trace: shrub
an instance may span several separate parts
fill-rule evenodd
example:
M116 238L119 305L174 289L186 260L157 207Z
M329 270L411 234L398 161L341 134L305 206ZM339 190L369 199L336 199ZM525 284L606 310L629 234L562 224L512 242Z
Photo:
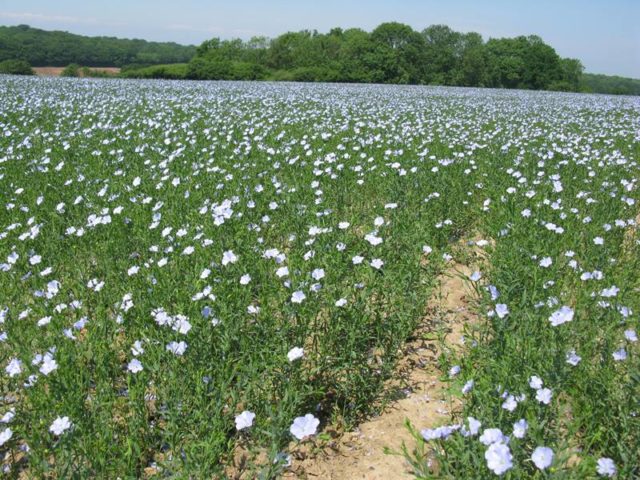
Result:
M189 62L187 70L187 77L191 79L208 80L215 80L228 79L230 76L232 66L230 61L222 60L208 60L200 57L196 57Z
M0 73L4 74L23 75L34 75L34 71L32 70L31 66L27 61L23 60L10 59L0 62Z
M261 80L266 78L268 72L266 68L257 64L246 62L234 62L231 66L230 75L229 79L238 80Z
M59 74L63 77L78 77L80 72L80 67L77 63L72 63L65 67L61 74Z

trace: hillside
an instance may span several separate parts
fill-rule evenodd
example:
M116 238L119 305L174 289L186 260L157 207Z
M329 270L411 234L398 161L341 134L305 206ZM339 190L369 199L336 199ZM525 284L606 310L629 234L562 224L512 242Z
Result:
M196 47L186 46L171 42L151 42L139 39L121 39L113 37L89 37L61 31L47 31L23 25L9 27L0 25L0 61L17 58L28 61L32 66L65 66L71 63L101 67L119 67L130 63L151 64L187 62L195 53Z
M600 93L630 95L640 95L640 80L617 76L598 74L584 73L581 78L582 89L587 92Z

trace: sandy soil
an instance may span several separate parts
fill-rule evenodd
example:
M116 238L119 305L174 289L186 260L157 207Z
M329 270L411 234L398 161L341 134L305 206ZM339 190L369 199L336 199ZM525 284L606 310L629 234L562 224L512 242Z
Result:
M33 67L34 72L39 76L59 76L65 67ZM111 74L117 74L120 72L120 68L116 67L88 67L92 70L99 71L104 71Z
M478 246L467 247L469 265L452 262L447 270L439 277L439 284L419 329L405 347L404 356L397 369L397 377L389 383L391 388L401 386L405 397L390 404L383 414L360 425L355 431L344 433L331 440L319 451L309 454L302 448L292 452L293 461L290 470L282 477L289 479L307 479L340 480L347 479L394 480L415 479L403 457L383 453L386 447L399 452L403 441L411 451L415 443L404 424L407 419L418 429L431 428L450 422L452 416L460 407L460 403L447 394L448 384L440 379L448 374L439 370L437 360L444 349L458 350L462 344L464 325L476 322L476 318L469 308L476 295L467 278L483 259L485 254ZM438 331L444 335L444 346L438 339Z

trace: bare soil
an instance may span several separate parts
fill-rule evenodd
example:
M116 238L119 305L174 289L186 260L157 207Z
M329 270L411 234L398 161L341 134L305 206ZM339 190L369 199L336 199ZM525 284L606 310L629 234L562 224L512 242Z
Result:
M33 67L34 72L39 76L59 76L65 67ZM96 71L100 71L115 75L120 72L120 68L116 67L89 67L90 70ZM80 77L82 74L80 71Z
M469 247L466 243L460 245L465 251L465 264L452 261L447 269L439 276L439 286L431 300L423 321L411 340L405 346L404 355L399 364L396 377L389 383L389 387L403 393L402 398L389 404L381 415L363 423L354 431L338 434L329 428L328 432L333 438L329 441L298 445L292 452L292 466L282 477L288 479L307 479L340 480L347 479L392 480L414 479L409 466L401 456L384 454L384 448L399 451L403 441L411 451L416 442L404 425L407 419L418 429L433 428L450 422L461 407L460 401L446 392L449 384L443 380L449 374L438 369L438 359L441 354L455 352L462 345L464 326L477 323L477 318L469 307L477 296L468 279L474 268L483 262L485 251L476 246Z

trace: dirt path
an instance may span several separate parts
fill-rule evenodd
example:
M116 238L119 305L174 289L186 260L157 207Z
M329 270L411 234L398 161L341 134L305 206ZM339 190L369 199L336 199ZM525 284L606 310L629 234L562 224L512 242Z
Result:
M65 67L33 67L35 74L39 76L60 76ZM116 75L120 72L120 68L116 67L88 67L90 70L104 72L112 75Z
M403 440L411 450L415 442L403 424L407 418L418 429L435 427L450 422L452 412L460 407L459 402L452 400L446 391L448 384L440 380L446 373L439 371L437 360L443 349L438 338L444 338L445 348L455 350L462 342L464 323L474 323L475 318L469 307L475 295L468 279L473 267L482 259L484 252L476 246L468 250L468 265L452 262L448 268L439 278L439 284L423 321L413 338L405 346L405 354L399 365L397 379L391 382L391 388L401 386L405 396L389 405L383 414L360 425L357 431L346 433L334 440L329 441L323 449L308 456L302 452L293 452L291 469L282 477L288 479L315 479L332 480L355 479L379 480L414 479L403 457L384 454L385 446L399 452Z

